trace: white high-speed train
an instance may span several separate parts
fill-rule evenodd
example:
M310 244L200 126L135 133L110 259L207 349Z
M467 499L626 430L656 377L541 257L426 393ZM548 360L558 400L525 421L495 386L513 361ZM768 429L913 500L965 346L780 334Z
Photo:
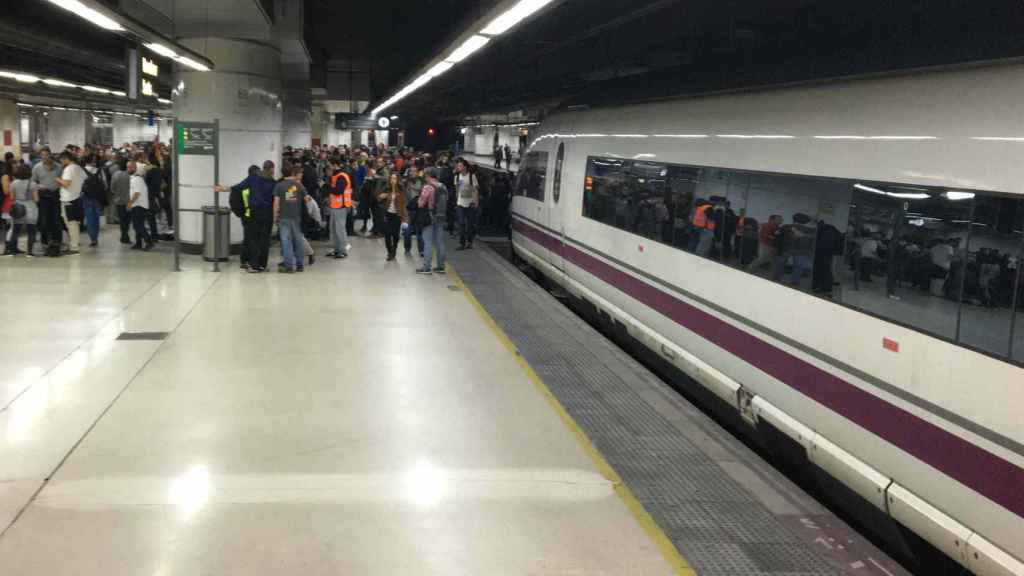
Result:
M917 535L977 574L1024 574L1024 172L1024 65L1006 64L788 87L553 114L543 123L524 157L513 200L512 244L517 255L690 379L687 384L722 402L757 433L783 438L811 463L870 503L876 513Z

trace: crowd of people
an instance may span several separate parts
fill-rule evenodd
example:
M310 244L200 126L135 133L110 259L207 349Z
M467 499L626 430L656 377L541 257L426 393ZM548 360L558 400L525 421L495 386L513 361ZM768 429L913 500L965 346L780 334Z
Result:
M476 233L481 202L480 182L470 163L461 158L453 159L445 152L436 156L407 148L329 146L306 149L286 148L282 160L282 180L275 180L275 162L265 160L261 168L254 165L242 181L232 186L217 185L216 190L230 194L229 205L242 222L244 234L241 267L252 273L266 272L275 223L281 243L282 258L276 269L283 273L301 272L316 259L310 240L327 240L332 249L327 258L346 259L351 248L349 237L355 235L384 239L385 259L390 262L396 260L400 247L406 256L412 256L413 242L422 261L416 272L423 274L444 273L446 254L445 233L458 239L458 249L472 249Z
M312 241L326 241L330 246L329 258L346 259L352 246L348 239L354 235L383 239L386 261L395 261L401 249L405 256L419 255L418 273L445 273L446 234L457 240L458 249L472 249L483 209L485 222L495 226L508 219L497 215L507 208L507 194L482 192L480 176L469 162L445 152L434 155L406 147L366 146L314 146L304 149L285 148L282 158L251 166L243 179L233 186L215 185L216 192L229 194L228 204L243 225L242 268L253 273L268 271L273 240L280 240L281 258L276 270L283 273L300 272L316 261ZM27 162L8 153L2 167L2 208L5 256L67 256L80 254L83 230L92 249L99 245L101 214L119 225L121 243L146 252L161 240L173 239L174 221L171 199L171 159L164 145L152 143L142 146L126 145L116 149L69 145L57 155L45 146L33 152ZM503 181L486 176L486 188L498 189Z
M0 222L4 236L4 256L22 256L28 258L44 255L50 257L80 255L83 227L91 249L98 247L102 212L107 211L108 221L120 225L120 243L132 245L132 249L148 251L162 238L173 237L173 215L170 199L171 161L162 145L154 143L143 147L127 144L117 149L69 145L55 155L49 147L41 147L33 151L26 160L7 153L0 168ZM20 249L21 236L26 236L25 250ZM162 220L164 232L160 231L158 220ZM134 227L134 242L128 233Z

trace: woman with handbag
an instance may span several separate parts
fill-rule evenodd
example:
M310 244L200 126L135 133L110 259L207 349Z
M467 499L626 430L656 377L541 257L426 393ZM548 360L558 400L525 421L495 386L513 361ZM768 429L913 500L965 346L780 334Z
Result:
M13 223L5 238L6 242L4 255L12 256L21 253L17 248L18 238L22 229L26 230L28 236L26 257L32 257L36 234L36 225L39 213L38 206L39 193L37 185L31 181L31 169L26 165L20 165L17 169L14 179L10 186L10 196L12 200L10 215Z

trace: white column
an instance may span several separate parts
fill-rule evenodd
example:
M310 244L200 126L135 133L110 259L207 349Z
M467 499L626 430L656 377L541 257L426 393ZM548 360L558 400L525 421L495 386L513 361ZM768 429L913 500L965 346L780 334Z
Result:
M264 43L218 38L181 39L182 44L212 59L217 65L216 71L200 72L176 66L174 84L183 88L174 98L174 111L179 121L208 122L218 119L220 123L219 144L220 148L219 169L219 183L230 185L245 179L249 165L261 165L266 160L272 160L280 168L282 145L282 115L280 53L277 49ZM182 209L199 209L213 203L214 164L209 157L190 156L181 158L178 168L180 187L179 204ZM183 243L197 245L202 242L202 221L200 212L182 212L177 230ZM232 215L231 233L232 243L240 243L242 238L241 223ZM221 205L227 206L227 196L221 198Z

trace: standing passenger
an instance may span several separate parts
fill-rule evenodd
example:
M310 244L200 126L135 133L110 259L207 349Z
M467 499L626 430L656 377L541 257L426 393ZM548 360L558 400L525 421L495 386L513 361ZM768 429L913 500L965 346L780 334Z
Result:
M348 217L353 204L352 197L352 181L348 173L341 168L337 161L331 161L334 172L330 180L329 206L330 210L330 231L334 249L328 256L338 259L348 258Z
M390 174L386 190L380 197L380 203L385 209L385 241L387 253L386 261L393 261L396 256L400 229L403 224L408 224L409 219L405 194L399 183L399 178L397 174Z
M131 176L127 170L127 163L124 158L117 159L118 170L114 172L111 178L111 191L114 205L116 206L118 220L120 228L120 242L123 244L131 244L131 240L129 236L129 230L131 226L131 216L127 207L130 197L130 180Z
M428 168L426 172L426 183L423 188L417 204L420 211L425 211L429 216L430 223L423 226L420 233L424 239L424 256L423 267L417 272L428 275L432 271L433 255L436 251L437 257L437 266L433 268L433 272L445 274L445 266L446 248L443 231L445 222L447 199L447 188L437 180L437 173L435 168ZM426 217L421 217L421 221L426 221Z
M149 203L150 195L144 177L139 173L140 169L138 162L133 162L127 167L132 174L129 185L130 197L126 208L130 211L135 232L135 243L131 249L149 251L152 247L153 243L146 229L146 219L150 208Z
M456 176L455 180L457 200L456 213L459 230L459 250L472 249L476 228L476 213L479 202L479 183L475 175L471 173L468 164L463 158L456 163Z
M300 181L303 168L299 165L292 165L285 170L286 176L274 189L274 202L273 207L274 221L278 222L282 249L282 261L277 268L279 272L284 273L303 272L304 244L301 229L302 206L306 192Z
M49 147L43 147L40 151L41 160L32 168L32 181L38 186L39 208L39 214L38 225L40 229L41 241L47 256L54 257L60 256L61 235L59 185L57 181L61 174L61 166L54 161Z
M64 151L60 156L60 160L63 167L61 178L57 179L60 191L61 215L66 223L68 231L68 245L67 254L74 255L79 254L80 242L80 226L81 214L77 213L83 185L87 174L76 162L71 153Z
M27 246L26 257L32 257L36 233L36 224L38 216L38 186L31 181L31 171L27 165L19 165L16 169L15 177L9 188L14 204L18 204L24 207L24 215L19 218L14 218L12 228L8 232L5 254L12 255L21 253L17 248L20 230L25 229L27 233Z

